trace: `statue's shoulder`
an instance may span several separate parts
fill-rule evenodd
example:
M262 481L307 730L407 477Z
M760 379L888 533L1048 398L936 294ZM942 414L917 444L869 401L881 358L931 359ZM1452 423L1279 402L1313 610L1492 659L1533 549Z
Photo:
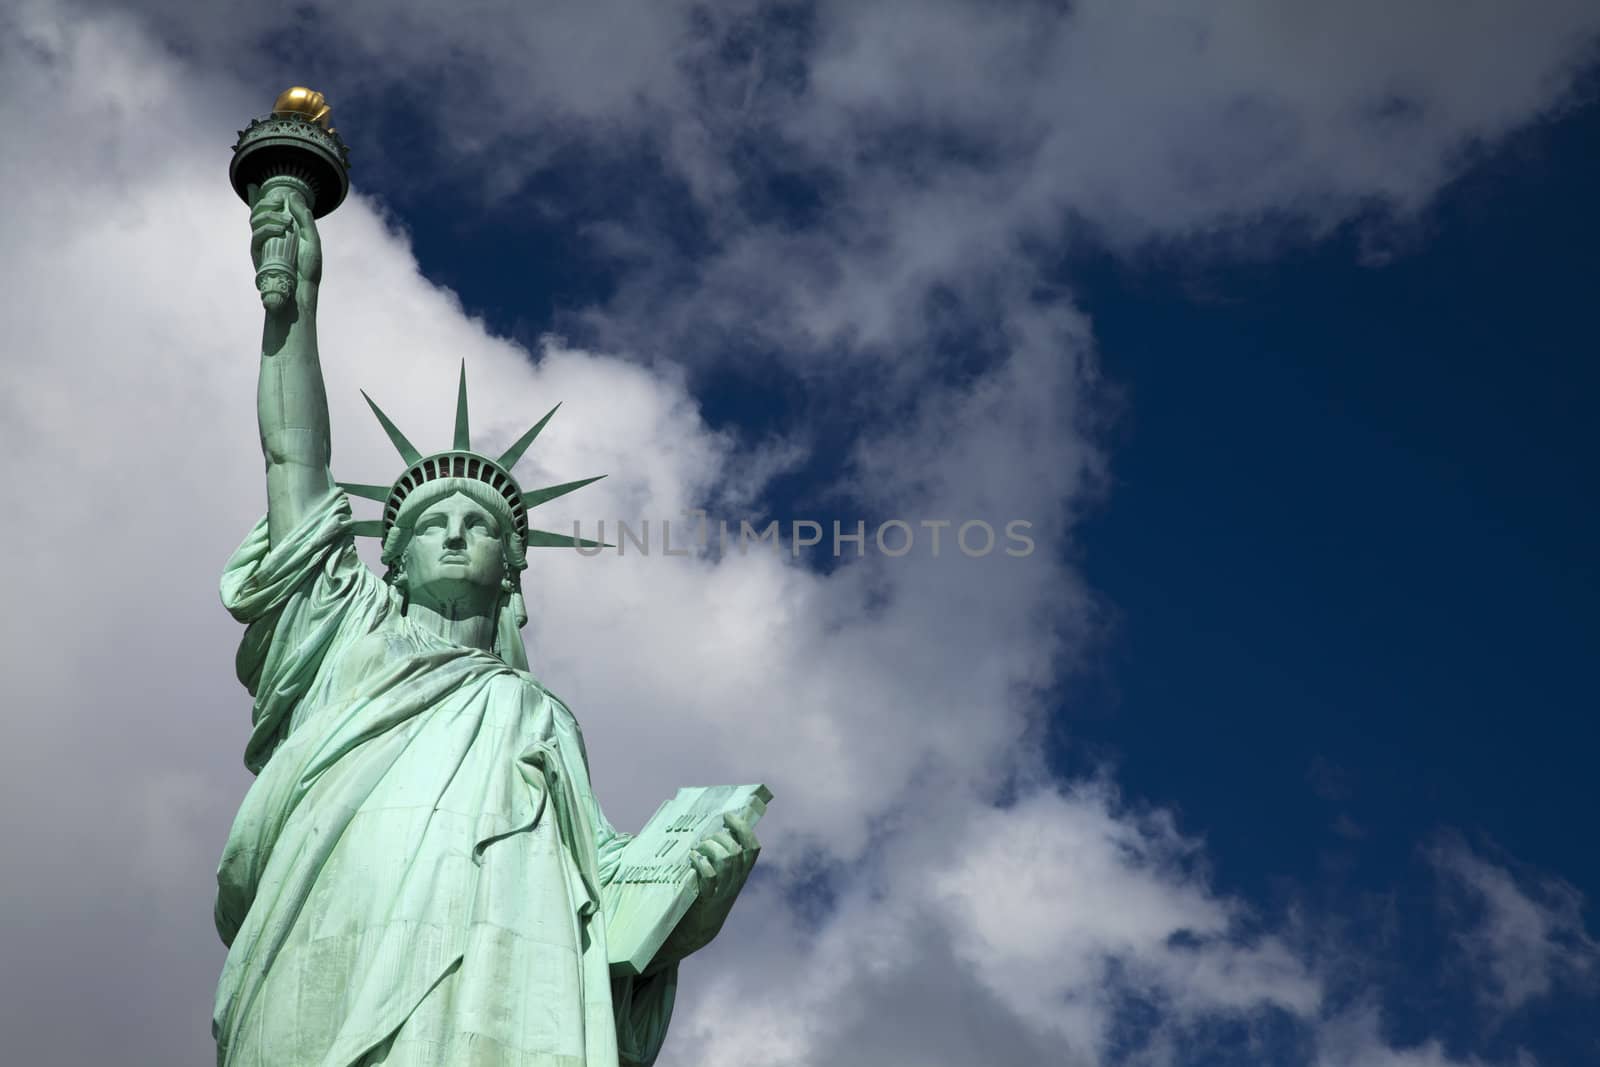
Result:
M520 672L529 686L543 699L549 702L557 716L576 721L567 703L551 690L535 676L527 672Z
M576 718L565 701L555 694L534 675L526 671L517 671L527 688L526 693L532 699L549 705L555 725L580 736L581 732Z

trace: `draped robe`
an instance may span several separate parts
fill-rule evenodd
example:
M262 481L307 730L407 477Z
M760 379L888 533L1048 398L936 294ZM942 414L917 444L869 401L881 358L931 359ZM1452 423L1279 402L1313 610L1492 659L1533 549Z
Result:
M220 1067L566 1067L650 1064L665 1036L676 984L676 963L640 979L609 975L602 901L627 839L606 821L592 793L581 733L570 711L532 677L486 652L452 644L407 620L398 596L355 556L346 496L332 490L280 544L270 545L264 518L229 560L222 580L223 603L247 628L237 655L238 676L255 698L245 764L257 775L236 817L219 866L215 921L228 950L212 1017Z

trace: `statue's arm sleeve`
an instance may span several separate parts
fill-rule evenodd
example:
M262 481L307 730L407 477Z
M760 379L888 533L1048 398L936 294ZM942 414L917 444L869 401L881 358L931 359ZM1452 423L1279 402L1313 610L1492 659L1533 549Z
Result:
M613 975L611 979L612 1003L616 1021L620 1067L650 1067L659 1055L672 1015L677 984L678 963L672 962L641 976ZM598 861L598 881L603 896L621 866L621 855L633 835L617 831L601 810L589 779L587 755L581 731L569 713L558 718L558 728L570 732L570 739L579 754L582 777L581 793L594 834Z
M616 1019L620 1067L650 1067L658 1056L665 1039L672 1015L678 978L678 964L675 960L639 976L613 974L611 979L613 1007ZM617 832L606 819L589 790L599 845L601 893L606 893L620 866L620 855L632 835Z
M275 543L270 542L266 518L260 521L226 564L221 584L223 605L247 628L236 655L236 674L253 696L253 731L244 756L246 765L257 774L291 727L294 711L331 654L377 626L388 610L388 588L360 561L354 549L349 502L342 490L332 489L314 504L292 531Z

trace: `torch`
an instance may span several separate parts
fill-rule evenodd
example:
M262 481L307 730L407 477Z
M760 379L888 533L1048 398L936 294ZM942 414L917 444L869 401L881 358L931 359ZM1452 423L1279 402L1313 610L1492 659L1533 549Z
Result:
M299 198L317 219L327 215L340 205L348 192L349 149L331 126L331 110L322 93L296 86L279 95L268 118L252 120L238 135L229 169L230 184L252 210L262 196L281 187L286 198ZM298 234L292 232L266 241L255 281L265 309L275 312L295 297Z

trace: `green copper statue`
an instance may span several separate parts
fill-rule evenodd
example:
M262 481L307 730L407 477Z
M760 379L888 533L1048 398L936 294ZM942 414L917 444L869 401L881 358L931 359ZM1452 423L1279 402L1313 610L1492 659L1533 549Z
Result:
M759 847L750 829L770 796L760 785L681 791L636 839L611 827L592 793L581 732L571 712L530 674L519 630L527 620L520 587L528 547L573 545L573 538L529 528L528 510L594 479L524 493L510 472L553 411L497 459L472 451L463 367L451 449L426 457L373 405L406 468L389 487L334 482L330 469L329 419L315 334L322 259L316 221L344 199L346 156L320 94L296 88L280 96L272 116L242 131L230 176L251 207L252 251L266 316L257 403L267 480L267 513L225 566L223 603L247 627L237 657L238 675L255 699L245 763L257 775L238 812L219 866L215 921L228 950L212 1017L220 1067L608 1067L653 1063L667 1031L681 959L714 938L752 867ZM379 535L387 574L380 580L356 556L356 534ZM381 501L381 519L355 521L346 493Z

